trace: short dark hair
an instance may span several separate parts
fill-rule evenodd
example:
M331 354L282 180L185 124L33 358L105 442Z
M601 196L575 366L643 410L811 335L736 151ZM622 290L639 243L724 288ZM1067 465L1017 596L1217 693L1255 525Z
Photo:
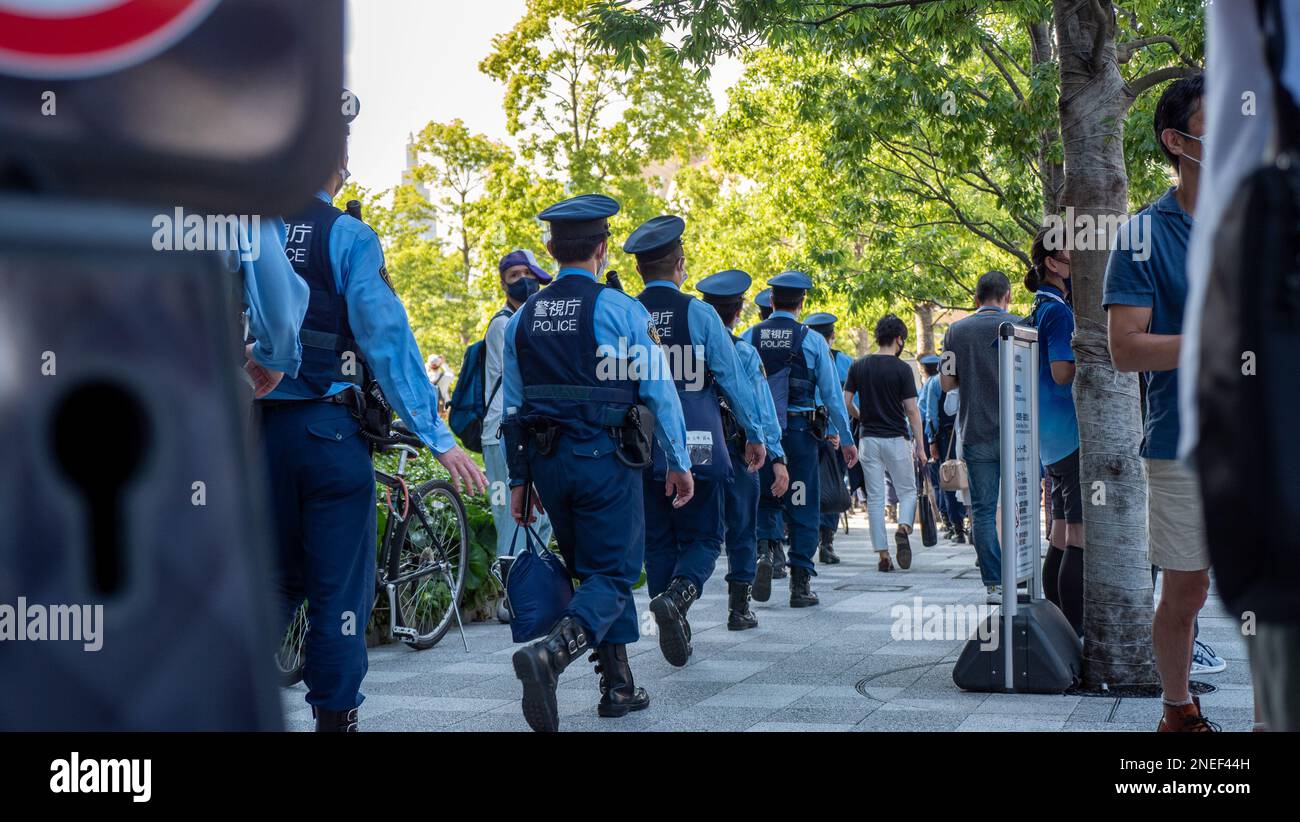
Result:
M823 325L814 327L810 326L810 328L823 336L829 343L832 339L834 335L834 325Z
M759 306L758 309L760 317L760 320L765 320L770 317L774 310L771 306Z
M923 363L922 368L927 376L933 376L937 374L939 367L937 363Z
M1001 300L1010 293L1010 281L1004 273L996 270L990 270L980 277L977 283L976 292L976 304L982 305Z
M674 273L678 262L684 255L682 247L678 247L664 256L649 262L644 262L638 258L637 265L644 281L661 280L670 278Z
M891 343L896 339L900 339L905 342L907 338L907 326L900 318L893 314L887 314L878 321L875 328L875 338L878 345L883 346Z
M805 297L804 289L778 286L772 286L771 302L774 310L793 310L799 308Z
M549 244L549 250L557 262L561 264L567 264L584 262L592 258L600 244L606 240L606 236L597 235L574 238L558 238L552 237Z
M1166 87L1156 105L1153 121L1156 140L1161 150L1177 170L1179 163L1179 157L1171 152L1165 144L1162 136L1165 129L1173 129L1186 134L1191 119L1199 109L1204 92L1204 74L1198 73L1177 80Z
M738 316L744 306L744 300L743 296L716 297L711 295L706 295L703 300L714 308L725 326L730 326Z

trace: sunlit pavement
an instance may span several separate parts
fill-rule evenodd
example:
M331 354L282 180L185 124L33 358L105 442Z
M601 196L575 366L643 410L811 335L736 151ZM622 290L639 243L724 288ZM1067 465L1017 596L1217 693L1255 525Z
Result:
M984 597L971 546L943 542L927 550L914 535L912 570L878 573L863 514L835 537L842 564L819 567L813 586L823 603L816 608L789 609L787 580L775 581L770 602L752 604L760 627L735 633L726 629L725 554L691 613L694 653L687 667L677 669L665 662L652 635L628 648L635 678L652 696L649 709L614 720L597 717L597 678L589 662L574 663L560 678L561 730L606 731L826 730L831 731L1152 731L1160 715L1159 700L965 693L952 684L951 672L964 640L898 640L891 638L891 607L921 597L924 605L982 604ZM466 625L470 653L466 653L454 626L436 648L416 653L397 643L372 649L361 715L361 730L446 730L465 731L528 730L519 710L520 686L509 659L515 649L508 627L494 622ZM1201 616L1201 636L1229 663L1226 672L1197 678L1219 689L1201 698L1204 714L1227 730L1249 731L1253 715L1249 670L1239 620L1228 615L1214 593ZM286 724L292 730L308 730L311 720L302 685L284 692ZM637 590L638 610L648 614L648 596Z

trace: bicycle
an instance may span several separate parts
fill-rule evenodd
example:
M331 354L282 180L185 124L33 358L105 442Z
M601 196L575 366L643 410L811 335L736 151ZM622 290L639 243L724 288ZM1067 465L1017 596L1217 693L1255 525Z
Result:
M444 480L430 480L411 491L404 480L408 458L418 457L424 443L397 425L389 438L369 438L378 450L399 452L398 468L392 475L375 468L376 483L382 489L388 512L378 554L376 577L376 598L385 594L389 609L388 635L419 651L432 647L442 639L454 618L460 630L463 644L468 651L459 609L469 551L468 524L464 506L456 489ZM296 611L274 657L283 687L292 686L302 679L305 643L310 628L305 600Z

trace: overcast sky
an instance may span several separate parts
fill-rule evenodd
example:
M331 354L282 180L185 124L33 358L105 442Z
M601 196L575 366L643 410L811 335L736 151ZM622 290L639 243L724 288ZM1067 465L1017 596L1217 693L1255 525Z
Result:
M470 129L504 141L508 137L502 105L504 87L478 72L478 63L490 52L492 35L510 30L523 13L526 0L347 0L346 83L361 101L361 113L352 128L349 167L356 181L375 190L397 185L403 165L407 134L419 131L427 122L462 119ZM741 73L738 64L729 61L715 68L711 85L719 105L725 102L725 90Z

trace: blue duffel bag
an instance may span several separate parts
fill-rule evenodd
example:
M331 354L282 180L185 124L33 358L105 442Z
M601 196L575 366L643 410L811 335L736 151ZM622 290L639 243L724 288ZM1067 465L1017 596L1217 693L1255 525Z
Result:
M572 580L563 560L544 546L531 526L518 525L512 541L510 553L513 557L521 531L525 539L525 549L510 566L506 581L506 591L511 613L510 623L513 641L517 643L530 641L546 635L560 618L573 596Z

